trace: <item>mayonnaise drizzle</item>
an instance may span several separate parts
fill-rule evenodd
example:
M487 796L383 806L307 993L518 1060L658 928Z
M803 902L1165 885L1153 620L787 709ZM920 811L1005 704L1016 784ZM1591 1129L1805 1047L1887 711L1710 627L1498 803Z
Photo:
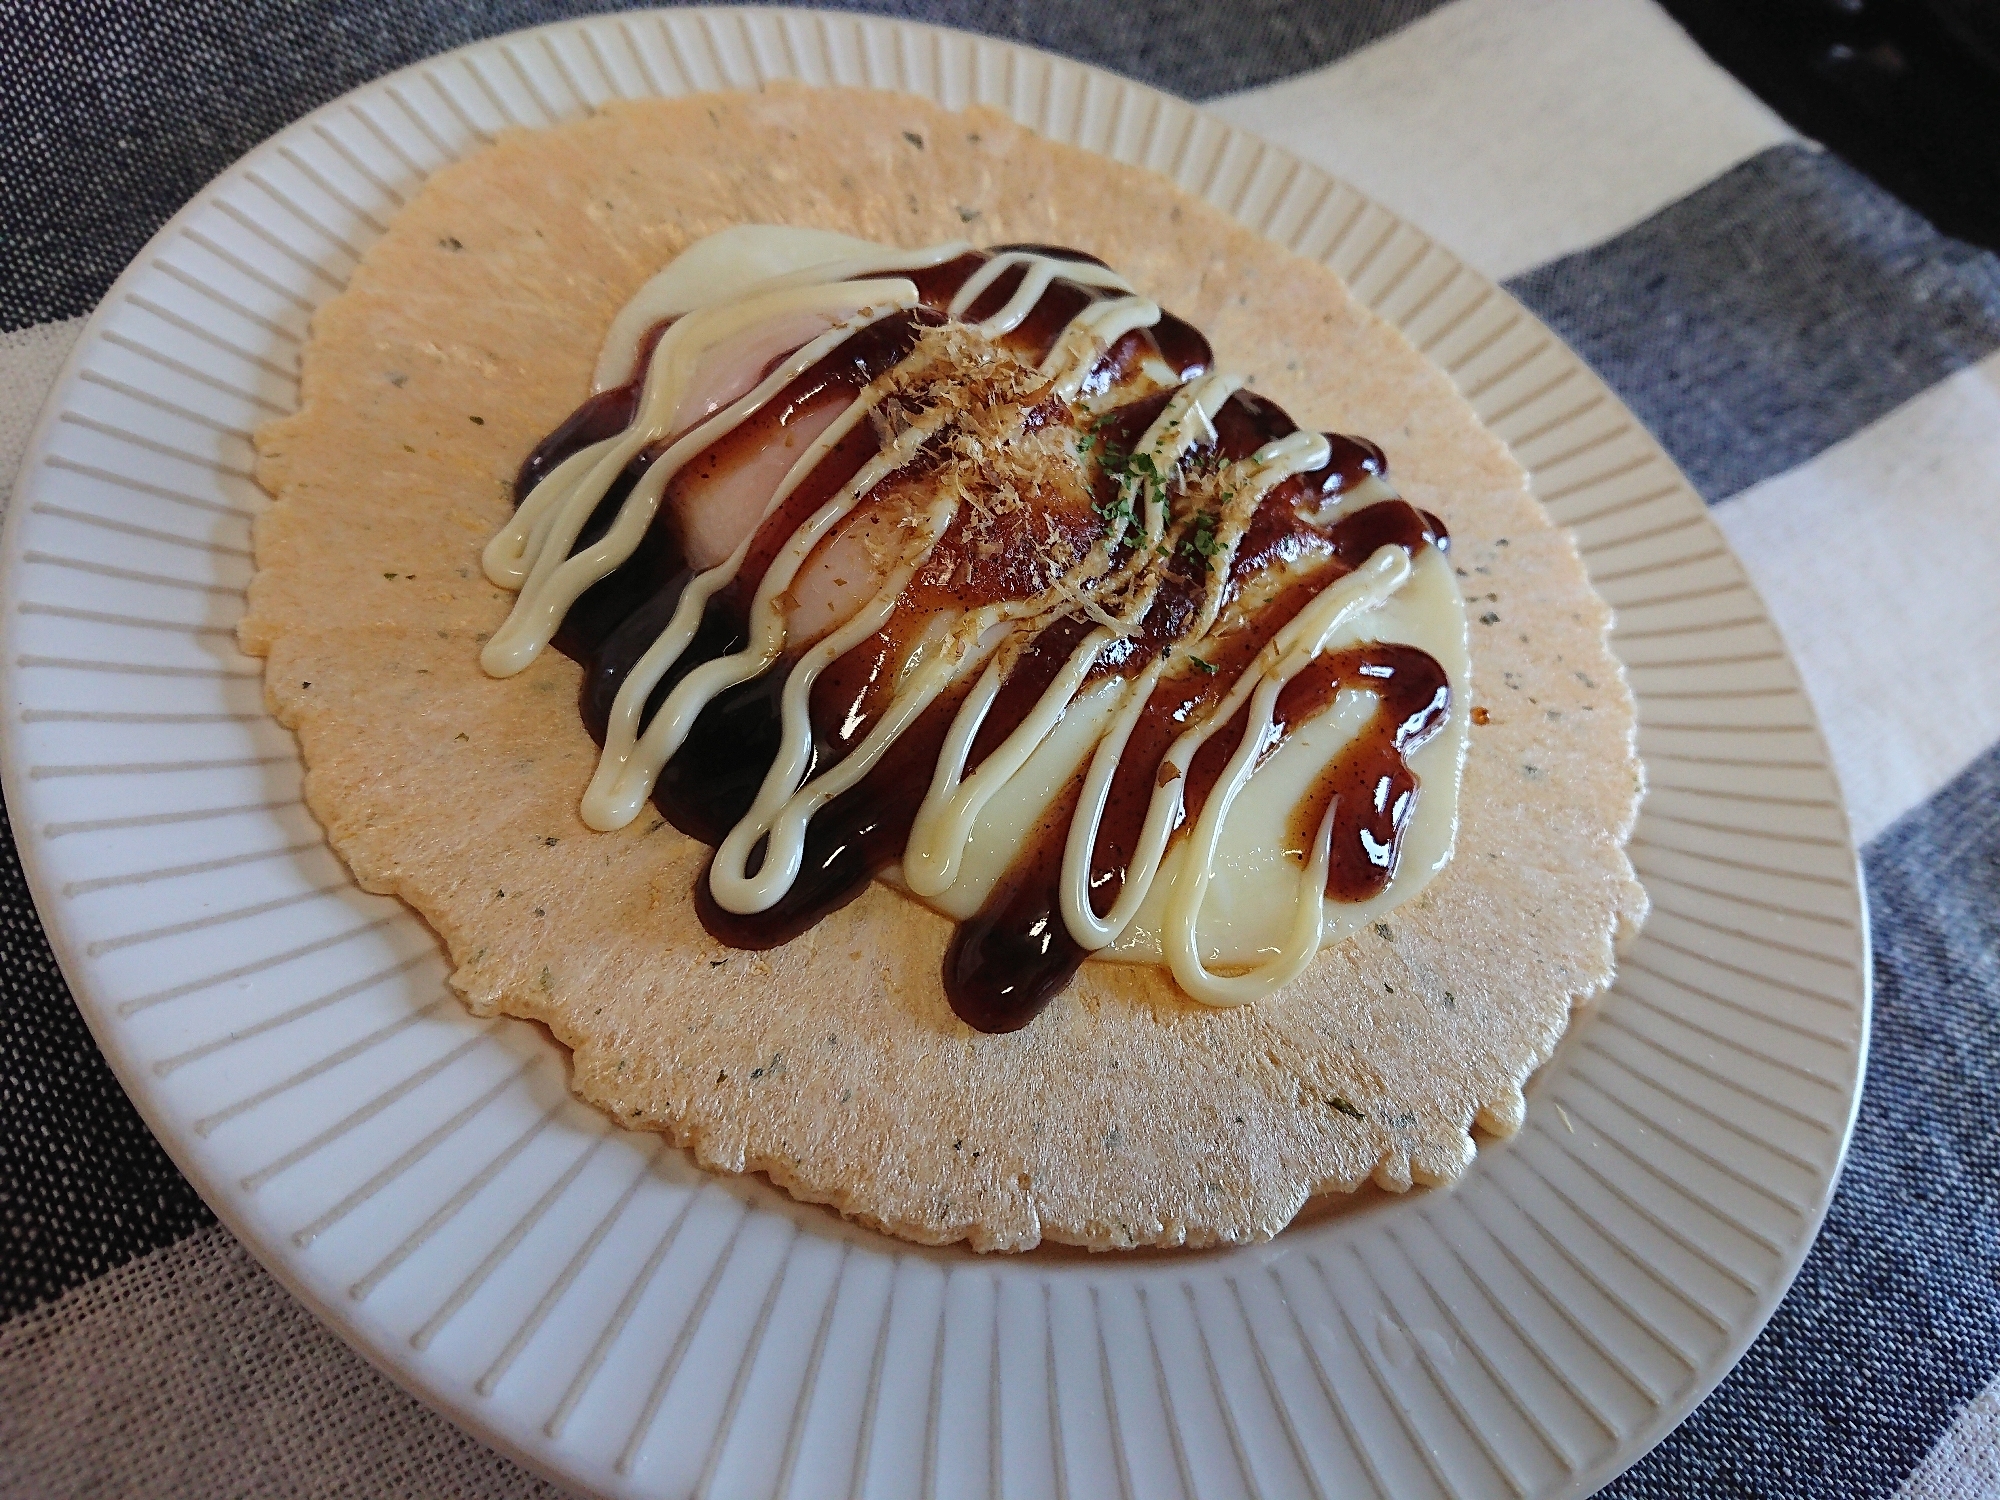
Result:
M1058 275L1076 284L1130 293L1134 290L1125 279L1109 269L1086 261L1060 259L1036 253L1015 251L992 255L963 285L948 304L948 314L960 320L1007 271L1020 267L1026 268L1019 286L1000 310L975 325L981 336L995 340L1016 329L1033 311Z
M797 376L864 326L918 303L916 287L906 280L877 280L778 289L691 313L670 326L656 347L635 419L626 432L586 449L541 481L484 551L485 572L495 584L519 589L511 614L482 650L481 664L494 677L522 671L545 648L577 597L632 556L651 522L667 483L680 468L750 417ZM823 318L831 327L802 346L747 393L679 438L646 470L601 540L572 557L569 551L600 500L630 461L672 432L706 353L761 324L802 313Z
M1127 618L1095 631L1081 642L1037 704L969 779L961 779L970 747L1002 683L996 666L990 667L954 721L928 797L917 814L904 855L904 879L913 893L935 897L956 880L977 818L994 793L1019 770L1068 709L1104 645L1136 624L1151 596L1148 592L1127 608ZM1244 383L1240 377L1210 374L1180 387L1135 446L1135 452L1150 456L1158 472L1167 473L1199 442L1214 439L1213 414ZM1143 501L1144 542L1134 561L1141 562L1166 529L1163 498L1149 487ZM1102 924L1070 917L1067 924L1080 943L1093 949L1117 936L1114 930L1100 942L1090 941ZM1255 492L1259 494L1297 470L1273 467ZM1114 511L1108 543L1115 546L1125 530L1122 511ZM1133 479L1124 479L1121 494L1128 503L1138 495ZM1157 665L1141 675L1148 686L1158 678Z
M594 376L599 391L632 378L648 331L671 318L646 361L637 412L625 432L575 452L541 480L483 553L487 577L518 594L508 619L483 647L481 663L495 677L516 674L537 659L580 594L632 557L677 472L771 402L797 377L870 324L919 305L917 286L905 276L968 253L962 242L900 252L824 231L742 226L702 239L642 288L612 324ZM1081 640L1036 704L969 776L967 757L1006 677L1007 647L1080 601L1066 584L941 620L862 741L829 770L814 776L810 697L819 673L880 630L958 508L947 492L905 520L900 556L864 603L791 666L782 690L780 747L751 808L718 846L709 879L718 905L741 915L770 909L796 881L812 816L858 783L914 721L956 683L979 673L954 717L903 855L899 878L914 895L952 905L983 815L1032 761L1047 775L1044 750L1081 699L1102 651L1141 622L1160 582L1148 559L1178 535L1164 486L1139 484L1129 472L1109 532L1072 574L1111 585L1112 612L1088 597L1081 602L1099 626ZM1191 829L1167 896L1159 950L1184 989L1209 1004L1234 1005L1270 992L1300 971L1322 943L1332 810L1300 872L1283 942L1242 973L1216 974L1202 950L1201 918L1223 827L1267 750L1278 692L1344 627L1383 604L1412 578L1411 554L1391 545L1327 588L1277 634L1216 705L1170 746L1118 899L1101 917L1090 901L1091 862L1118 761L1166 666L1157 658L1106 699L1107 682L1090 686L1096 737L1086 749L1082 792L1063 847L1062 920L1081 947L1100 952L1118 940L1149 902L1182 813L1187 771L1201 745L1248 702L1248 729ZM614 830L634 819L704 708L721 692L772 668L786 652L788 591L809 559L883 481L908 464L949 418L941 407L917 416L785 541L759 581L743 647L688 672L644 726L645 706L692 641L709 601L740 572L760 526L750 526L727 558L689 580L668 623L624 679L610 711L602 754L581 805L588 826ZM1091 262L1033 250L991 255L953 294L947 314L960 322L1012 270L1021 278L1002 306L971 327L987 340L1001 339L1026 322L1057 278L1100 291L1062 330L1039 367L1056 398L1073 403L1103 352L1127 333L1158 324L1162 311L1115 272ZM1229 561L1261 499L1274 485L1329 461L1323 435L1293 431L1235 466L1213 534L1220 551L1188 638L1197 639L1216 621ZM1215 417L1244 380L1213 372L1180 385L1133 449L1169 475L1193 447L1216 440ZM860 391L792 464L763 506L761 526L890 392L894 370ZM595 544L571 555L581 531L630 462L664 444ZM760 338L781 355L746 389L715 397L716 371L754 363ZM1372 478L1340 495L1329 512L1394 497L1386 483ZM1116 574L1104 574L1129 515L1143 534Z
M593 378L593 389L599 392L630 380L646 333L663 321L743 296L754 288L785 284L803 275L827 283L862 273L930 269L969 251L967 242L950 242L915 250L896 250L838 233L790 226L737 225L697 240L643 286L617 315L606 337Z
M1094 754L1066 840L1060 897L1066 925L1081 946L1096 951L1115 941L1136 916L1150 892L1169 839L1181 821L1186 773L1196 752L1232 715L1260 679L1258 667L1280 659L1288 665L1285 681L1317 653L1320 640L1339 620L1378 604L1408 577L1409 557L1399 548L1386 548L1363 569L1333 584L1278 636L1215 709L1169 748L1118 898L1102 918L1096 914L1089 894L1093 855L1119 758L1165 666L1157 661L1135 683L1130 698ZM1327 460L1323 435L1296 433L1258 450L1249 462L1253 471L1217 534L1226 557L1241 540L1244 520L1268 490L1293 474L1317 468ZM1368 590L1353 582L1390 554L1404 565L1384 590ZM1301 661L1286 646L1325 611L1334 611ZM1224 567L1210 568L1212 584L1194 635L1215 618ZM1201 906L1198 899L1185 916L1187 943L1192 946ZM1213 850L1191 857L1205 881ZM1313 907L1318 911L1326 873L1321 862ZM1270 722L1267 714L1262 724L1245 733L1260 739ZM1342 608L1341 599L1357 599L1354 608ZM1312 929L1317 950L1318 919Z
M1246 972L1226 977L1213 974L1203 961L1196 938L1201 909L1213 877L1216 846L1232 805L1248 784L1269 738L1278 696L1286 683L1313 660L1335 629L1355 615L1380 605L1411 576L1411 557L1401 547L1382 547L1362 567L1331 585L1275 637L1204 726L1177 742L1166 761L1181 772L1162 793L1182 787L1194 749L1181 747L1211 726L1228 722L1246 694L1251 698L1246 726L1237 749L1197 817L1186 860L1187 877L1170 894L1164 937L1169 964L1182 989L1208 1004L1228 1007L1261 997L1295 978L1319 949L1323 920L1333 806L1321 822L1309 862L1300 876L1287 940L1276 955ZM1086 863L1076 877L1065 867L1064 908L1068 914L1074 890L1088 904L1081 883L1090 874Z
M813 549L852 511L868 485L878 482L897 465L877 460L822 506L791 537L766 571L750 610L748 643L739 651L701 664L677 685L638 739L638 727L645 703L692 639L709 599L736 576L754 541L758 527L751 527L726 561L689 581L667 628L628 675L614 702L599 766L585 795L581 814L591 827L606 831L624 826L642 810L662 769L682 744L702 709L719 693L766 670L780 657L786 638L784 613L778 602ZM774 513L840 440L866 419L882 392L872 389L843 411L791 468L764 509L765 518Z

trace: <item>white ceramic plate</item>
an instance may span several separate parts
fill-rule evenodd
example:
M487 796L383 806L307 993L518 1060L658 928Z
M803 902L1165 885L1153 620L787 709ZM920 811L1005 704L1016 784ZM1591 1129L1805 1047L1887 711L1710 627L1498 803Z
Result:
M579 1489L622 1496L1544 1496L1587 1494L1658 1440L1730 1369L1804 1258L1832 1189L1858 1095L1868 1018L1867 942L1855 857L1823 744L1780 639L1697 497L1621 404L1531 315L1413 228L1314 169L1165 95L1045 54L923 26L804 12L714 10L576 21L477 45L362 88L281 133L222 176L158 235L110 292L80 341L27 457L5 540L4 787L36 898L79 1005L146 1119L223 1219L285 1283L395 1378L507 1452ZM295 743L262 712L258 665L232 649L260 493L249 477L252 427L291 406L306 321L427 172L476 149L502 125L573 118L609 98L747 86L775 77L912 89L954 107L984 100L1054 137L1165 171L1277 241L1328 264L1444 367L1521 457L1556 522L1575 529L1633 675L1652 790L1632 850L1655 909L1618 982L1537 1078L1522 1135L1486 1149L1457 1191L1374 1201L1243 1251L1130 1258L989 1258L917 1249L858 1231L751 1182L718 1180L568 1098L559 1051L527 1024L476 1021L450 996L435 939L405 908L356 890L302 805Z

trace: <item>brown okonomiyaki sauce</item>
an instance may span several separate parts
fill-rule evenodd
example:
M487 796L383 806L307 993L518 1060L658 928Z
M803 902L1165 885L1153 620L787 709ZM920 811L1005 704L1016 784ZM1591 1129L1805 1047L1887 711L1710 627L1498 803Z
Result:
M1325 589L1386 545L1447 547L1443 523L1397 499L1380 500L1320 526L1311 515L1344 492L1388 472L1381 450L1366 439L1329 434L1328 463L1280 482L1262 497L1229 562L1221 593L1228 627L1188 649L1212 563L1197 551L1177 558L1136 629L1103 649L1090 675L1134 677L1162 658L1162 671L1118 762L1091 856L1090 901L1100 916L1118 899L1171 743L1207 716L1280 629ZM1019 249L1101 264L1076 252L1025 243L965 254L926 270L896 272L916 284L921 304L857 331L676 474L638 550L573 604L552 643L581 666L580 717L600 745L619 687L668 623L694 574L675 530L672 491L785 438L789 424L831 402L846 403L909 356L926 329L943 326L951 298L993 253ZM1343 686L1374 691L1378 708L1291 814L1291 846L1308 854L1323 818L1333 811L1329 897L1362 901L1387 886L1419 787L1406 759L1445 723L1451 696L1442 666L1414 646L1370 645L1321 656L1285 685L1261 757L1273 753L1289 729L1328 709ZM829 801L809 822L799 874L776 904L756 914L731 913L715 901L705 869L692 894L702 926L727 947L762 950L784 944L858 897L876 875L901 858L950 728L971 686L970 676L933 700L856 785ZM958 1016L982 1032L1019 1030L1071 981L1087 954L1065 927L1059 889L1067 832L1083 781L1081 770L1045 813L980 910L958 926L944 956L944 988ZM709 702L659 776L651 800L676 828L714 848L748 812L779 749L787 657ZM950 526L905 596L916 602L826 668L810 694L814 776L837 764L867 734L926 620L925 590L961 607L1019 590L1005 565L1031 555L1034 545L1004 548L985 576L954 561ZM647 700L643 722L696 667L745 647L749 606L766 571L792 534L882 451L876 427L864 421L835 443L758 530L734 579L710 599L693 638ZM1080 613L1053 618L1015 654L966 757L969 776L1031 712L1095 623ZM661 324L643 342L632 380L591 397L534 449L516 477L516 504L565 458L630 426ZM1102 395L1150 360L1189 380L1213 368L1207 339L1185 321L1169 315L1114 340L1087 375L1078 399ZM1216 442L1195 447L1188 463L1231 464L1297 428L1275 403L1240 389L1214 415ZM1031 365L1047 355L1079 312L1108 293L1057 276L1026 318L997 342ZM1189 767L1178 828L1185 832L1242 739L1242 711L1204 743ZM1102 440L1129 450L1165 407L1170 391L1125 402L1093 425ZM571 556L596 543L664 444L634 457L579 534ZM1004 270L962 315L970 323L993 315L1018 291L1027 266ZM1104 527L1099 511L1051 509L1073 543L1087 548ZM1285 580L1252 610L1226 613L1242 592L1275 568ZM1025 414L1025 425L1076 425L1072 411L1053 399ZM923 454L894 478L918 484L938 460ZM1116 480L1099 470L1091 499L1101 507L1116 494Z

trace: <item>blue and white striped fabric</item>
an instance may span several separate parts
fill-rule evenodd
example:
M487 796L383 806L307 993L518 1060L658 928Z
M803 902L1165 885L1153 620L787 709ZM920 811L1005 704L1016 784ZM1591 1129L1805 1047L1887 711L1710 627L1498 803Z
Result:
M2000 1496L2000 693L1990 690L2000 634L2000 257L1948 239L1841 161L1802 140L1705 58L1650 0L1118 0L874 0L863 7L987 32L1069 53L1180 93L1355 183L1502 281L1614 387L1706 495L1785 633L1822 718L1866 855L1875 950L1876 1014L1869 1078L1846 1174L1815 1251L1763 1337L1695 1415L1605 1493L1628 1497ZM63 989L3 829L0 836L0 1491L8 1495L526 1494L548 1489L395 1390L297 1308L213 1221L125 1103ZM365 0L76 0L9 14L0 175L0 494L81 318L162 220L235 156L292 118L379 72L464 41L582 9L548 0L419 0L390 17Z

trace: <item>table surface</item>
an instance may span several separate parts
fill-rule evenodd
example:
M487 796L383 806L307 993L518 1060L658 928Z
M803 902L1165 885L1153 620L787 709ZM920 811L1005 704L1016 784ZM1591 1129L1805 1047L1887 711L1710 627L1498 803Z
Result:
M1973 689L2000 651L1990 580L2000 576L2000 256L1948 236L1837 156L1804 139L1711 62L1651 0L1264 0L1203 6L1156 0L875 0L862 8L939 21L1060 50L1180 93L1356 183L1502 281L1595 367L1660 439L1709 501L1784 630L1822 717L1866 857L1875 948L1876 1016L1870 1074L1846 1174L1818 1245L1766 1332L1708 1403L1606 1494L1953 1497L2000 1494L2000 699ZM26 892L9 832L0 829L0 1492L7 1495L528 1494L549 1489L398 1392L289 1299L212 1218L132 1112L69 999ZM0 142L0 490L8 492L29 427L90 307L161 222L234 157L292 118L382 71L479 36L598 7L506 0L478 9L418 0L389 15L358 0L90 0L35 10L0 72L14 116Z

